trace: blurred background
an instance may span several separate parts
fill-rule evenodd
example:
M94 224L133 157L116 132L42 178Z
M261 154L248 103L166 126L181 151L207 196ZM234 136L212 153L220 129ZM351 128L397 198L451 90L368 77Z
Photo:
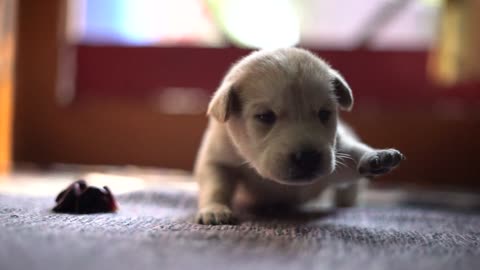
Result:
M397 171L383 178L379 185L403 185L438 189L480 191L480 59L479 0L173 0L47 0L41 1L19 0L0 0L0 171L5 172L29 164L49 169L54 164L130 165L191 170L206 122L205 111L209 98L232 62L254 49L298 46L310 49L341 71L353 89L356 101L353 112L342 115L365 141L376 147L396 147L406 154L407 159Z

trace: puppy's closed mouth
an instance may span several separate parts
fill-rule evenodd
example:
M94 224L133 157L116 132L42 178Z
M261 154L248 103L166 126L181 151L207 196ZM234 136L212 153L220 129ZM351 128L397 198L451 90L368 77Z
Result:
M277 182L287 185L305 185L310 184L318 179L321 174L321 170L299 171L294 168L289 168L286 177L282 179L277 179Z

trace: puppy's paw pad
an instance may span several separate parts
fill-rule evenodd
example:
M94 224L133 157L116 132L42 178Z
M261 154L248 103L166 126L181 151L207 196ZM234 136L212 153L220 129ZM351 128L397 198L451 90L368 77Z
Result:
M210 225L220 225L235 224L236 220L233 215L232 211L226 206L218 205L206 207L200 209L195 218L195 222L199 224Z
M383 150L378 150L367 153L362 157L360 161L358 166L358 170L360 174L370 176L379 175L387 173L399 165L400 162L405 159L404 155L399 151L395 149L385 149Z

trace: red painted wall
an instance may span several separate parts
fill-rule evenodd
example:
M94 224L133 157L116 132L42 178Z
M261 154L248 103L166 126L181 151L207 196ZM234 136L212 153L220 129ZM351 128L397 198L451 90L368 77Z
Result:
M135 98L147 98L157 91L167 87L196 87L214 91L222 77L231 64L242 56L248 54L249 50L234 48L189 48L96 46L82 46L77 49L77 96L79 100L88 96L97 96ZM345 76L354 91L357 104L374 102L385 106L432 106L438 102L454 99L471 107L480 107L480 83L464 84L446 88L436 85L427 78L427 52L421 51L326 51L316 50L315 53L325 59Z

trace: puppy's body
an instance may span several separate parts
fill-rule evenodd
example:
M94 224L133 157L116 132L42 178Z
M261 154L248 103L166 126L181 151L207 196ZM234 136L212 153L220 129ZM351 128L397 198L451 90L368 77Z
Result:
M253 204L298 205L316 197L329 186L338 186L337 204L344 206L353 205L358 189L358 180L363 177L385 173L397 166L403 156L396 149L375 150L360 142L353 132L338 119L338 109L350 110L353 104L353 98L350 88L343 78L322 60L305 50L293 48L255 52L241 60L228 72L209 105L209 114L211 118L196 161L194 172L200 188L198 222L206 224L223 224L232 222L231 204L235 196Z

